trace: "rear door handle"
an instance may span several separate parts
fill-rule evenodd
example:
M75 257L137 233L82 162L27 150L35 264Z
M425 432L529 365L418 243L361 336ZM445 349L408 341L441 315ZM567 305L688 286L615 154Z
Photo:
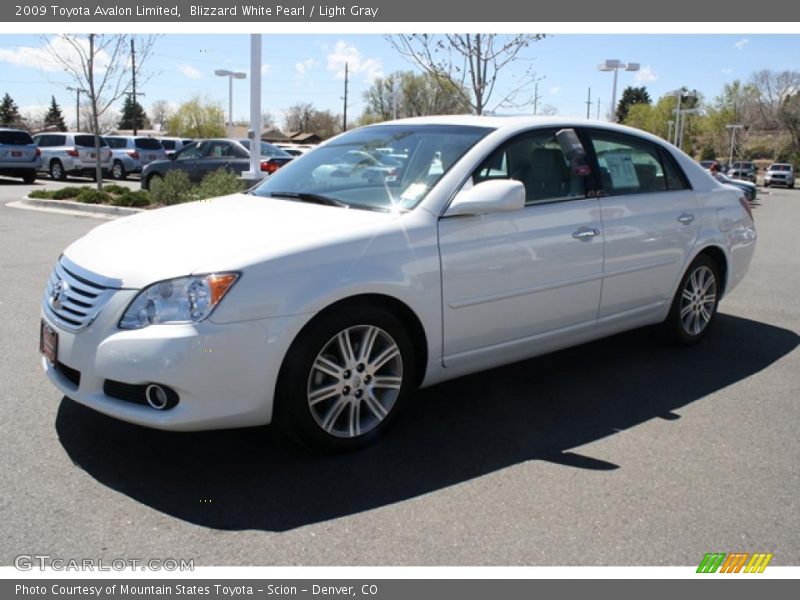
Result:
M686 213L682 213L677 219L677 221L684 225L689 225L693 222L695 218L694 215Z
M598 229L583 226L574 232L573 231L572 238L582 241L590 241L600 233Z

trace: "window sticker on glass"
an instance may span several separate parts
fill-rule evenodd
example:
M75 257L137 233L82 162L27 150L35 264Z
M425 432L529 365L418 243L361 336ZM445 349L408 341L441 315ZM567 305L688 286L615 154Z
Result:
M614 189L635 188L639 186L639 182L631 154L627 152L606 152L600 159L601 164L608 170Z

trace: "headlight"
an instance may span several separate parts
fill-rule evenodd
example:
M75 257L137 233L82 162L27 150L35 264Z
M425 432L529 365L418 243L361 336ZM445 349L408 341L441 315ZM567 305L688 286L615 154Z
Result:
M163 281L148 286L137 295L128 307L119 323L121 329L138 329L153 324L191 322L199 322L206 318L226 294L238 277L237 273L218 273L206 275L186 277Z

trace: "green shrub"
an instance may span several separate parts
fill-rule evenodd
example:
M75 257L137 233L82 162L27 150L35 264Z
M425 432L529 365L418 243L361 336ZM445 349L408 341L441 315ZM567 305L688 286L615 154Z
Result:
M107 192L89 189L84 189L77 195L76 200L79 202L93 204L102 204L110 202L111 196Z
M126 193L126 192L130 191L129 188L115 184L107 184L103 186L103 191L113 194L121 195Z
M111 197L111 204L116 206L131 207L142 207L150 205L151 201L150 193L145 190L140 190L136 191L130 190L126 190L124 193L117 195Z
M243 191L247 187L245 182L239 179L238 175L221 168L215 171L210 173L203 178L197 190L197 195L199 199L204 199L227 195Z
M53 192L46 190L33 190L27 195L31 198L40 199L51 199L53 196Z
M191 185L189 178L186 172L181 170L168 171L163 180L156 177L153 178L150 184L150 196L153 203L164 205L170 205L188 202L197 199L195 186Z
M52 192L52 198L57 200L70 199L77 198L80 193L84 190L90 188L82 188L75 186L71 186L67 187L61 188Z

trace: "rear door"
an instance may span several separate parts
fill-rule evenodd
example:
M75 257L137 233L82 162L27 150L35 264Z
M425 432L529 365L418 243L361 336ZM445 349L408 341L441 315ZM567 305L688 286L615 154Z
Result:
M143 166L152 161L166 159L166 154L164 148L159 140L154 138L143 137L134 139L135 148L138 153Z
M96 164L97 151L95 143L95 136L87 134L85 135L75 135L75 145L78 152L80 161L83 167L90 167ZM101 164L105 167L110 160L111 156L111 151L104 139L101 137L99 140L100 149L99 150Z
M697 237L699 228L699 214L696 197L687 180L667 151L655 143L622 133L590 129L588 146L593 150L601 183L600 201L602 224L605 235L604 281L599 317L600 322L639 315L661 309L665 303L670 302L673 288L688 255Z

